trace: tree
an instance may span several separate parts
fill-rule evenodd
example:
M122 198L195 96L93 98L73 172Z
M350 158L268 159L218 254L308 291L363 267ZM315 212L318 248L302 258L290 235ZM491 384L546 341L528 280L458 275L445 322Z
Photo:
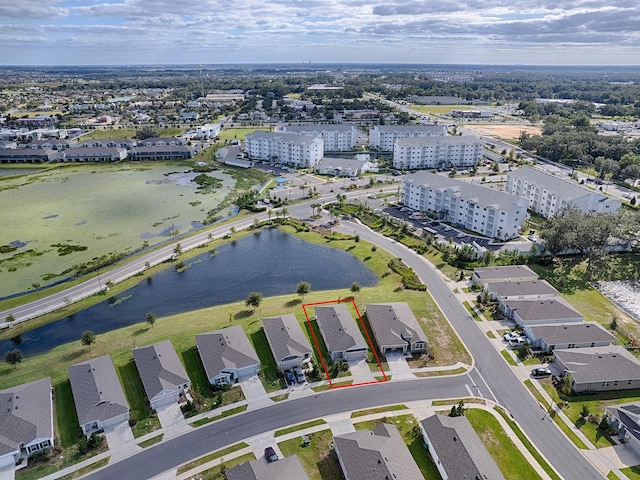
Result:
M174 248L173 251L175 257L179 256L182 252L182 247L180 243L177 243Z
M154 312L148 312L145 319L148 324L149 324L152 328L154 324L156 319Z
M570 395L572 391L573 387L573 378L571 374L570 373L566 373L562 378L560 381L559 389L562 394L566 396Z
M310 283L305 281L302 281L298 283L296 291L297 295L301 297L302 300L304 300L304 296L310 292L311 287Z
M23 357L22 352L18 349L12 349L14 350L7 351L4 356L4 361L11 365L15 365L18 363L20 363Z
M248 296L245 302L246 306L248 306L252 307L254 311L258 308L261 303L262 299L262 293L256 292L251 292Z
M90 330L87 330L82 333L81 340L82 345L89 346L95 342L96 338L96 336L94 332Z
M142 140L158 136L157 132L151 127L143 127L137 130L136 131L136 138L140 140Z
M288 209L286 208L282 208L281 211L281 213L283 220L286 219L286 218L289 213Z
M581 410L580 416L583 418L588 418L590 413L588 405L584 404L583 403Z
M14 322L15 320L15 316L13 314L9 314L6 318L6 322L9 323Z
M360 293L361 287L361 285L356 281L354 281L351 286L350 289L351 292L356 296L359 291Z
M610 330L614 331L616 330L618 326L618 322L617 317L613 317L609 325Z

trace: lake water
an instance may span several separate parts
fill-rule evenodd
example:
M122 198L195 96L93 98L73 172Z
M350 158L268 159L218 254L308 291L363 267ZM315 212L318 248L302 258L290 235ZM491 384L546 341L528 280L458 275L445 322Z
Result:
M156 274L150 279L117 296L68 317L35 329L21 335L19 344L6 340L0 342L0 359L8 349L19 348L25 356L43 353L68 342L79 341L84 330L91 330L98 334L145 321L146 314L151 311L158 317L244 300L250 292L261 292L264 297L283 294L294 294L299 281L309 281L312 291L347 288L356 280L363 286L374 286L378 277L362 262L347 252L309 243L275 229L261 231L217 248L214 255L206 252L185 262L186 269L178 273L174 266Z

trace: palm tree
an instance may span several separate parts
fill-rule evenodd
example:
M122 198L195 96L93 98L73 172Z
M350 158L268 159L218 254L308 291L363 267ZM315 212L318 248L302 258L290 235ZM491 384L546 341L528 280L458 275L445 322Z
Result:
M287 208L283 208L281 211L281 213L284 221L285 218L286 220L286 216L290 213L289 212Z

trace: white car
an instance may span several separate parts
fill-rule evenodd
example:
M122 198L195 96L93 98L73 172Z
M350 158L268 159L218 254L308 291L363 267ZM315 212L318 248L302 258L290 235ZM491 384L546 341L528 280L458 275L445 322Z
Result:
M503 335L503 339L508 342L511 341L513 341L521 337L522 336L514 332L508 332Z

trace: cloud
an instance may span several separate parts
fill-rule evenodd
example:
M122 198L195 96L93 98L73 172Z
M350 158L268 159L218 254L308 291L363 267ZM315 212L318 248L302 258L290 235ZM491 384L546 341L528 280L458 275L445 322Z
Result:
M68 8L55 6L62 2L60 0L5 0L0 3L0 19L4 18L13 19L33 19L56 18L62 17L68 14Z

